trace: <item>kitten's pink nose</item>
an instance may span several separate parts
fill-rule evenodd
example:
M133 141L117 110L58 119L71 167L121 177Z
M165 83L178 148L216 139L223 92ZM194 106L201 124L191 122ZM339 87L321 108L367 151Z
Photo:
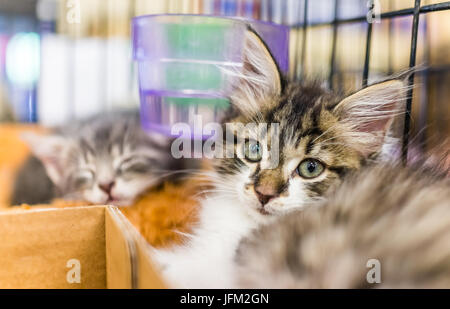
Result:
M263 205L267 204L267 203L277 195L275 191L271 188L265 187L255 187L255 192L258 199L261 203Z
M109 195L110 195L113 185L114 187L115 182L113 181L105 184L104 183L100 184L99 185L100 189L102 190Z

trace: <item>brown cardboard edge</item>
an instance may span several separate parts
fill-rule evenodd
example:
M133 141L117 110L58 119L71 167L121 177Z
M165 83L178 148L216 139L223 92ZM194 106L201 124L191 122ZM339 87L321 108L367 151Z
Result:
M9 288L21 289L26 288L105 288L106 284L105 219L105 206L86 207L58 208L15 209L11 211L0 211L0 220L5 220L2 225L4 238L0 249L3 271L2 280L9 280ZM67 276L70 266L66 263L72 260L79 262L81 266L81 282L69 282ZM87 221L80 218L86 218L86 214L92 214ZM79 238L74 242L72 238L75 234ZM78 228L79 233L73 230ZM90 235L85 235L87 230ZM54 221L45 221L50 219Z
M138 289L166 289L170 287L165 283L163 279L157 271L155 266L151 259L148 248L148 244L139 233L139 237L137 241L137 254L139 265L137 276Z
M79 206L67 208L49 207L43 207L28 209L21 208L0 210L0 216L17 214L24 215L39 212L47 212L56 211L61 212L76 208L84 208L88 209L96 208L104 210L106 267L106 288L160 289L168 287L156 270L156 268L151 260L150 252L148 248L149 244L146 241L116 206L97 205L95 206ZM118 273L118 269L113 269L113 265L117 265L122 269L122 274ZM117 250L117 245L121 246L123 250Z
M33 206L29 208L22 208L18 206L11 207L7 208L1 208L0 211L0 216L4 215L19 214L23 214L36 212L55 211L66 211L67 209L94 208L105 208L108 206L102 205L89 205L85 206L65 207L42 206L36 207Z
M106 287L112 289L128 289L135 288L134 277L136 264L134 261L135 254L136 256L133 236L129 232L124 223L117 208L113 206L107 206L105 209L105 223L106 277Z
M149 244L146 241L118 208L113 206L108 206L107 210L114 218L121 227L124 235L127 235L130 252L131 271L132 277L131 285L133 289L159 289L168 288L164 281L158 273L154 264L151 260L151 256L148 249Z

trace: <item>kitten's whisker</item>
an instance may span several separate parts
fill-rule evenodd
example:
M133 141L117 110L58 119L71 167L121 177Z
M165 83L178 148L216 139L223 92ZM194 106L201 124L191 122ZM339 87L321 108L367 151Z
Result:
M198 194L213 193L218 193L231 194L235 194L236 192L232 190L215 189L210 189L212 190L204 190L198 193Z
M341 124L339 123L337 123L331 126L321 134L312 141L312 143L313 143L319 139L321 137L327 133L331 130L335 128L337 126Z

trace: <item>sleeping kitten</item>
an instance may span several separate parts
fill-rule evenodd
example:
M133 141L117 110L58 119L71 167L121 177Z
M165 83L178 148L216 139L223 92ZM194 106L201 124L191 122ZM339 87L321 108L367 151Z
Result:
M153 250L154 256L161 266L166 280L174 286L192 288L233 287L233 257L240 239L262 224L268 223L278 216L304 207L313 201L321 199L328 190L339 183L347 173L357 170L376 154L380 153L389 140L388 132L395 116L403 110L406 87L402 80L390 80L370 86L343 99L331 92L323 89L316 84L297 84L284 81L273 58L263 42L256 33L248 29L243 55L244 65L238 76L235 90L230 98L233 106L224 121L232 125L223 127L230 130L224 136L224 152L234 153L233 158L214 159L216 168L212 178L216 188L214 193L201 202L200 221L186 245L164 250ZM274 154L271 150L275 145L275 139L267 138L269 130L260 132L258 128L231 132L238 123L247 124L252 123L261 124L266 123L272 128L278 124L278 152ZM227 134L234 134L234 144L226 144L225 138ZM273 155L278 155L278 164L273 165Z
M137 196L150 187L159 184L163 176L170 170L180 168L181 160L176 160L169 156L170 146L169 140L155 134L149 135L141 129L138 111L126 111L100 115L59 128L53 135L44 135L28 134L24 136L30 147L33 154L22 168L16 180L12 201L12 205L17 205L23 203L34 204L50 202L54 198L58 197L70 200L79 200L97 204L130 205Z
M241 242L236 257L237 267L238 287L250 288L450 288L450 179L433 173L422 168L414 169L392 164L381 164L367 169L348 178L335 194L331 195L327 201L314 207L285 216L273 223L263 227ZM373 265L366 266L370 259L378 259L381 273L380 284L369 283L366 277Z

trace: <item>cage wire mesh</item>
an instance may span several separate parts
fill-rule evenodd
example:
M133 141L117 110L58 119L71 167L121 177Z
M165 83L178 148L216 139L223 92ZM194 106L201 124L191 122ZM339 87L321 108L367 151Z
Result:
M72 24L67 18L69 0L44 0L34 2L55 4L55 9L50 21L34 15L34 10L25 9L40 38L40 72L38 81L30 93L37 106L37 114L33 121L46 125L56 125L95 112L101 112L119 106L138 105L136 70L130 60L130 21L135 16L150 14L198 14L220 16L234 16L246 19L255 19L284 24L291 27L290 40L290 77L294 79L321 78L331 88L342 91L351 91L417 64L425 68L410 77L415 86L410 92L406 110L403 145L403 159L407 158L408 146L413 141L416 145L413 150L425 151L442 144L450 134L450 110L448 102L450 95L450 1L426 0L207 0L126 0L120 1L78 0L82 22ZM0 5L0 57L5 54L8 39L20 29L15 26L22 17L8 10L15 1L2 1ZM6 113L1 111L3 106L23 107L27 113L30 101L18 96L0 66L0 119ZM53 25L49 36L48 25Z
M307 78L312 72L325 74L329 88L342 90L349 87L354 88L367 86L370 82L390 75L400 69L415 68L418 63L421 70L413 70L408 79L409 87L406 103L401 152L402 160L407 162L409 146L411 143L413 112L416 114L414 143L418 145L420 151L426 151L427 145L448 143L449 119L448 91L450 66L447 48L450 47L447 19L450 20L450 1L443 2L414 0L410 1L411 7L403 7L406 1L383 1L371 0L367 1L329 0L316 1L302 0L303 4L300 8L301 22L292 26L294 33L294 47L295 53L291 58L293 62L292 77L297 80ZM429 123L437 108L440 114L436 120L441 123ZM313 58L322 60L329 58L328 62L315 63ZM352 36L360 40L355 44L351 41ZM436 16L436 13L445 11L445 15ZM410 35L405 35L405 29L409 29ZM440 38L442 44L433 44ZM373 59L375 50L379 59ZM316 13L320 7L323 12ZM436 31L442 31L438 36ZM350 53L350 56L342 53ZM431 108L430 102L434 103Z

